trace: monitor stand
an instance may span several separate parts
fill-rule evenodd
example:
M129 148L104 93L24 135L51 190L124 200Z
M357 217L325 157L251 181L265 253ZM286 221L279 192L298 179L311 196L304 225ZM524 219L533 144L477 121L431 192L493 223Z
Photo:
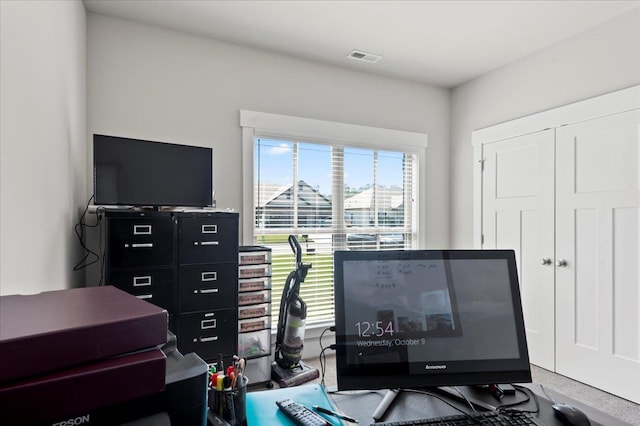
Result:
M499 385L477 386L453 386L430 388L428 389L435 393L442 393L450 397L467 402L478 408L485 410L496 410L502 403L502 397L510 398L509 402L519 402L520 398L516 397L515 392L515 388L509 384L497 384ZM397 396L401 391L401 389L390 389L386 394L374 412L372 418L377 422L381 420Z
M506 403L509 404L524 402L528 396L516 393L515 388L510 384L494 384L496 385L472 386L442 387L436 388L441 392L451 397L461 400L467 400L476 407L486 410L494 410Z

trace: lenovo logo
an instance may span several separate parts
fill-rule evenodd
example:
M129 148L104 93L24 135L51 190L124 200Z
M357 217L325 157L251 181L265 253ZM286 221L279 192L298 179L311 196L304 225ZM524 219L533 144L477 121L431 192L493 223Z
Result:
M448 367L445 365L432 365L426 364L425 366L425 370L438 370L445 369Z
M53 423L52 426L70 426L81 425L86 424L90 422L90 415L88 414L86 415L80 416L75 418L66 420L59 422Z

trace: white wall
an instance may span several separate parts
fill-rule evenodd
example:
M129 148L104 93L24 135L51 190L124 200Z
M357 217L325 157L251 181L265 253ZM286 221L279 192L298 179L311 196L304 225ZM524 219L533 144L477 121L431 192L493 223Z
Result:
M1 79L0 294L29 293L84 284L82 274L72 274L72 267L82 255L72 230L92 188L90 136L94 133L115 134L214 147L214 182L219 206L241 209L241 137L237 111L244 109L429 133L426 192L428 225L424 232L428 247L470 247L472 243L472 157L471 134L473 130L640 83L640 13L638 9L452 90L450 100L448 90L351 71L117 19L86 13L80 1L1 1ZM87 78L87 102L85 110L85 71Z
M636 8L603 24L485 75L452 90L451 107L451 186L453 195L451 201L451 242L453 247L462 248L473 246L473 151L471 141L471 131L478 129L639 84L640 80L640 8Z
M0 41L0 230L0 294L29 293L74 287L84 284L84 273L73 273L73 266L82 257L72 228L78 220L80 209L86 202L86 153L85 102L86 16L83 4L79 1L0 1L1 30Z
M448 90L325 65L173 31L90 13L87 19L88 67L87 129L88 137L96 133L213 147L214 151L214 186L218 207L240 210L242 206L241 135L239 113L240 109L427 133L429 138L426 191L423 195L428 196L427 229L422 231L431 247L448 245L448 187L449 95ZM91 172L87 169L87 183L91 186Z

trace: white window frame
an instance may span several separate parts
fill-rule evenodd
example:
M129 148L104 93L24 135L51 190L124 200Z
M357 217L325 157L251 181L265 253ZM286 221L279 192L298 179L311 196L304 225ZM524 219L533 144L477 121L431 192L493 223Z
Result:
M415 153L417 159L418 187L416 191L417 197L416 229L417 247L424 247L424 238L419 230L426 229L426 197L422 196L426 185L426 152L428 140L427 134L423 133L366 126L283 115L245 110L240 110L240 125L242 129L242 166L243 190L241 212L241 232L243 245L252 245L255 206L253 195L254 175L254 142L256 138L280 138L328 144L340 143L346 146Z
M240 216L241 240L243 245L253 245L254 215L255 210L254 199L254 141L258 138L268 138L321 143L332 145L337 142L345 146L415 153L417 160L416 170L418 175L416 192L416 247L425 247L425 239L421 230L426 229L426 197L424 193L426 186L426 152L428 141L428 134L422 133L366 126L245 110L240 110L240 125L242 129L242 202ZM306 325L305 338L305 357L319 356L321 350L318 338L326 330L327 324ZM334 343L334 332L326 333L326 344ZM272 344L275 344L275 335L272 330Z

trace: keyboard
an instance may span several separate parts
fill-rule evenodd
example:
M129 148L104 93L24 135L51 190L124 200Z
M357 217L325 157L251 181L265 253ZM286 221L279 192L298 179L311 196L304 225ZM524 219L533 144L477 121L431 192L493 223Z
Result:
M461 414L443 417L435 417L422 419L395 421L371 423L371 426L468 426L484 425L489 426L538 426L540 425L531 414L525 412L514 410L497 411L471 413L467 415Z

